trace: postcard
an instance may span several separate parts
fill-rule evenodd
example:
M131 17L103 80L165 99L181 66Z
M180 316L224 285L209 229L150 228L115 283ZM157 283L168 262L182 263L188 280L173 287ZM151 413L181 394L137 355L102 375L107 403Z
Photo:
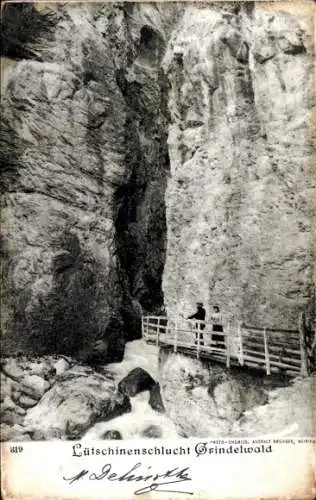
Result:
M4 2L1 7L1 327L2 335L1 390L2 491L4 499L79 499L130 500L313 499L316 494L316 400L315 355L316 338L315 203L315 4L308 0L278 1L183 1L74 2Z

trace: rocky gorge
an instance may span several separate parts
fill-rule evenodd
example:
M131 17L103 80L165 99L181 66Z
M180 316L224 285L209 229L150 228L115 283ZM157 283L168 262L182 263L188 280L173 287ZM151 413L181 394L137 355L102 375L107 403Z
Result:
M140 339L128 343L123 361L101 366L97 371L71 357L52 356L8 358L1 368L1 441L80 440L135 439L139 438L164 439L214 436L218 437L237 436L313 436L315 431L313 417L316 405L315 377L299 378L293 381L283 379L277 376L267 378L250 371L229 370L218 364L202 362L180 354L175 354L162 350L159 355L157 346L149 345Z
M189 313L196 300L202 300L208 312L216 302L227 320L238 320L261 326L283 328L296 327L300 312L315 313L315 245L313 216L315 195L313 97L313 18L312 1L267 4L260 2L146 3L36 4L6 5L2 9L3 55L2 59L1 190L1 259L2 263L1 320L3 352L4 424L11 439L27 435L31 439L76 438L105 421L120 424L121 415L144 403L118 391L119 378L107 367L122 361L131 344L139 346L141 314L166 312L170 316ZM184 428L174 405L176 388L181 383L181 395L188 400L187 415L200 411L213 417L205 422L203 433L225 435L248 409L265 403L267 395L241 402L241 389L230 389L231 379L223 377L224 386L215 391L214 401L204 394L216 373L191 364L188 371L199 376L189 391L183 386L182 360L173 363L167 360L159 375L151 374L155 383L159 382L163 400L157 405L166 412L164 423L168 435L195 435L196 421ZM232 415L217 415L217 406L231 408ZM152 435L158 417L149 410ZM236 396L232 408L225 400L230 391ZM50 418L47 408L64 408ZM12 26L25 34L20 40ZM104 368L95 371L94 361ZM78 404L84 411L77 416Z

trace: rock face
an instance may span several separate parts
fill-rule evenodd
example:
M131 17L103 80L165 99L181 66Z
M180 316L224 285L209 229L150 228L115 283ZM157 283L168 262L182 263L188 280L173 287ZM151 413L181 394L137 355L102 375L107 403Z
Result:
M244 5L221 3L203 6L188 6L168 45L163 64L171 86L169 104L171 119L169 146L171 173L166 192L168 242L163 288L167 311L171 315L189 312L197 300L202 300L209 312L211 305L218 304L227 320L238 319L253 325L285 327L297 327L299 312L310 305L312 295L313 249L311 236L313 199L315 195L315 177L311 168L313 162L310 139L313 129L309 121L312 47L308 11L297 7L295 16L286 11L286 3L280 12L278 4L270 8L249 2Z
M306 17L274 8L247 3L163 4L51 4L49 20L35 16L39 38L21 51L15 40L13 49L6 43L2 86L3 144L1 148L2 174L2 257L3 267L2 307L3 351L89 353L102 344L101 362L122 360L125 342L140 335L140 314L163 309L164 301L169 314L188 311L197 300L203 300L208 310L216 301L226 317L267 326L285 327L296 323L298 313L310 303L312 282L311 203L315 189L309 167L308 89L311 47L308 8ZM11 9L34 9L33 5L6 5L2 14Z
M164 190L168 168L165 84L159 65L174 9L149 6L100 5L53 5L54 30L47 37L41 32L41 43L22 53L6 48L6 54L15 58L4 65L3 92L3 137L2 218L4 277L2 316L5 351L61 352L66 353L87 350L97 341L103 341L107 348L103 361L117 361L122 358L125 340L140 336L140 317L143 307L152 310L162 305L161 281L165 248L165 221ZM34 7L30 5L21 7L33 11ZM19 5L5 9L20 9Z
M5 441L10 440L36 440L81 438L88 428L99 420L106 421L131 411L131 404L128 396L117 390L112 374L108 372L104 375L97 373L90 367L77 363L73 358L58 358L50 356L38 357L37 362L29 356L15 358L4 359L1 374L1 439Z
M86 372L83 368L79 372L74 368L59 376L54 385L42 398L38 405L29 411L24 423L31 435L35 432L36 440L57 438L64 439L80 438L87 429L99 419L107 420L131 410L128 398L116 392L113 382L100 374Z
M269 404L262 406L258 406L247 411L242 418L235 422L232 428L232 435L237 436L257 436L268 435L272 433L290 436L304 436L315 434L314 417L316 405L316 376L311 377L295 380L291 386L273 390L269 395Z
M10 358L2 360L1 367L1 421L3 425L1 429L1 440L27 440L31 438L28 432L28 428L24 426L24 421L29 410L38 404L42 397L52 386L56 380L56 371L53 366L54 360L47 357L36 361L35 359L27 359L23 357L17 358Z
M266 379L253 372L240 369L227 369L221 365L209 362L193 359L180 354L174 354L162 349L160 356L160 380L161 392L167 416L173 421L179 434L185 437L266 436L270 435L293 436L304 436L313 434L313 415L315 411L316 399L315 385L316 381L315 376L295 379L292 383L281 382L280 377L272 377L266 385Z
M255 374L239 370L228 370L220 364L204 362L179 354L175 354L162 350L160 354L160 379L161 394L166 414L175 424L180 435L186 437L229 436L233 425L249 410L268 402L268 392L263 386L263 378Z

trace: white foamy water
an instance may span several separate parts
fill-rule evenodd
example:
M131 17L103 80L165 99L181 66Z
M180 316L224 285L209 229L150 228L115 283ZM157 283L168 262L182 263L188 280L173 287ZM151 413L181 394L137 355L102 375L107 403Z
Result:
M102 439L106 431L113 430L119 431L123 439L131 439L143 437L149 437L174 438L178 437L175 426L171 420L164 415L153 410L148 403L149 397L149 391L144 391L131 398L132 411L120 416L105 422L100 422L96 424L88 430L82 439L89 440L93 440ZM133 369L139 367L144 369L158 382L158 347L146 344L142 339L130 342L126 346L125 355L123 361L119 363L113 363L106 366L106 370L110 372L114 375L115 382L117 383Z
M158 380L158 360L159 350L157 346L148 344L142 339L140 339L126 343L124 358L121 362L108 364L105 369L114 374L116 382L118 382L132 370L137 367L140 367L144 369L156 380Z

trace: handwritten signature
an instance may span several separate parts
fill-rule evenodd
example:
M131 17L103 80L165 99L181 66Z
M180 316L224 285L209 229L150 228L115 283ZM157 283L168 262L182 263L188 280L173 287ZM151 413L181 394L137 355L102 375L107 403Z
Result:
M175 489L164 489L174 484L183 482L192 481L190 474L190 468L186 467L182 469L178 467L159 473L151 471L151 466L147 466L147 471L143 472L139 469L143 468L143 464L139 461L130 469L122 474L112 471L112 467L111 464L104 464L100 472L91 472L87 469L83 469L76 473L70 477L63 477L63 480L71 484L83 478L87 479L91 481L96 480L101 480L105 479L109 481L128 482L137 482L150 483L134 491L134 495L140 495L148 492L155 491L170 493L184 493L189 495L193 495L193 492L184 491Z

